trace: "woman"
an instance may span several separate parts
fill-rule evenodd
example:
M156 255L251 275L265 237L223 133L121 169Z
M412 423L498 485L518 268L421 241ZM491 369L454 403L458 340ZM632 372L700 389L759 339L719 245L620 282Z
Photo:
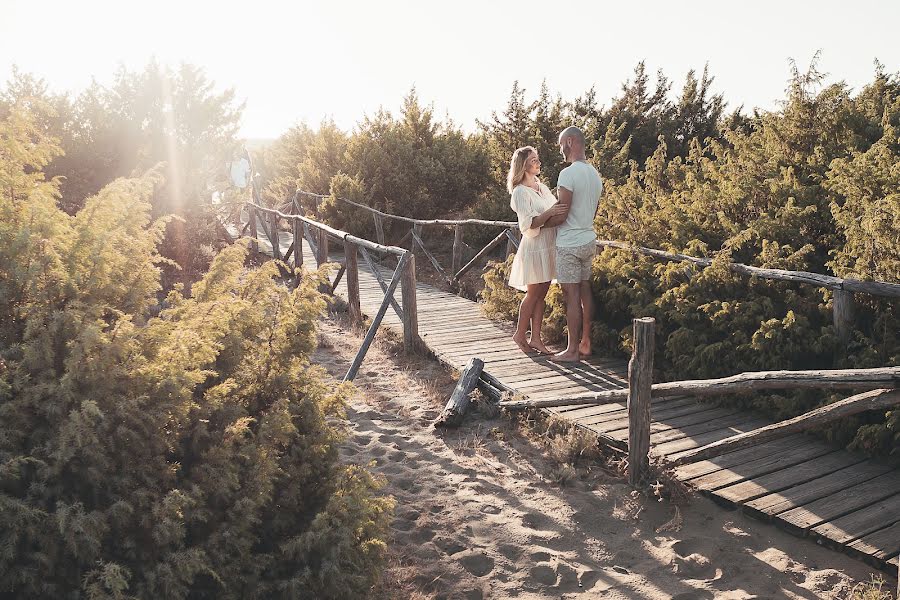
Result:
M536 149L527 145L513 152L506 185L511 195L510 205L517 214L519 227L522 234L521 242L512 264L508 285L527 293L521 303L517 325L513 341L525 352L535 350L542 354L550 353L543 343L540 334L545 304L545 297L555 273L555 227L542 227L550 218L565 212L565 208L557 204L557 200L546 186L537 179L541 165ZM526 338L530 323L531 339Z

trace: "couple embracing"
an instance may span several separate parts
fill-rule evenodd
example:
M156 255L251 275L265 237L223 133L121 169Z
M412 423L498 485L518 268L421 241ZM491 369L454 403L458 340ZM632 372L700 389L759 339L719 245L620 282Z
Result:
M517 149L512 156L507 184L511 197L511 206L517 215L522 239L510 270L509 285L526 292L521 304L514 341L525 352L551 353L543 344L540 333L545 305L545 296L553 279L561 285L565 299L568 342L565 350L551 356L551 360L562 362L575 362L591 353L590 326L593 304L590 281L592 260L596 252L596 235L593 228L593 221L603 188L601 177L585 156L585 136L578 127L568 127L559 136L559 150L570 165L561 171L558 180L558 199L538 178L541 165L537 151L529 146ZM530 324L531 336L527 337Z

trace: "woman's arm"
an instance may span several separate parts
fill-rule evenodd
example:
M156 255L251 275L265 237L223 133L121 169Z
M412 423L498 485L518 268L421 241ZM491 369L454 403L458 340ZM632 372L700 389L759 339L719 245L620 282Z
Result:
M549 208L532 219L531 228L537 229L547 224L552 218L564 215L568 212L568 208L559 203L556 203ZM560 222L565 221L564 217Z

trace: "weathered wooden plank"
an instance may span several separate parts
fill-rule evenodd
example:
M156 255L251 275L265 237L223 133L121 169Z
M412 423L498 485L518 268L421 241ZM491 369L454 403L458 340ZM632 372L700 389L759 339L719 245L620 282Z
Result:
M624 402L606 404L604 405L587 405L582 408L572 407L552 407L548 409L563 415L572 420L592 417L613 411L616 406L626 407ZM693 398L679 398L660 400L652 403L652 410L655 414L660 410L668 408L675 408L683 406L694 406L698 404Z
M799 507L780 513L777 517L796 528L806 530L887 498L900 492L900 473L892 471L886 474L857 485L839 491Z
M841 544L845 544L851 541L862 537L892 524L900 519L900 493L843 516L812 528L812 532L820 536Z
M813 462L824 461L828 455L833 453L834 449L824 444L808 441L807 443L797 446L790 451L742 465L738 468L721 470L689 480L691 484L702 490L717 490L752 480L750 484L759 477L763 482L759 495L767 494L768 489L764 487L767 480L765 476L774 472L779 472L809 461ZM845 459L833 467L825 470L826 473L848 465ZM729 499L742 491L738 490L732 493L722 492L716 494ZM779 489L791 485L789 483Z
M752 419L735 427L719 430L705 434L701 434L658 445L652 450L660 456L666 456L670 461L693 449L726 438L730 435L751 431L757 428L765 426L769 422L761 419L752 418Z
M759 497L769 495L773 492L786 490L809 481L816 480L849 467L857 465L864 461L864 458L847 452L838 450L814 457L789 467L760 476L741 473L747 480L716 489L716 495L736 503L745 503ZM823 444L825 451L834 449Z
M900 522L896 522L891 525L866 535L848 545L850 549L863 555L870 556L880 560L884 560L900 552ZM888 563L897 566L897 558L895 557Z
M845 468L835 472L792 487L751 500L746 505L750 510L771 516L790 510L887 473L892 470L889 466L868 462L856 464L851 468Z
M654 408L653 411L655 421L659 422L669 418L674 418L697 413L705 413L709 411L710 407L700 403L692 402L680 406L670 407ZM629 423L627 417L614 420L604 420L601 427L603 431L608 433L620 429L627 429ZM595 417L585 417L578 420L594 425L601 423L595 420Z
M855 395L788 420L762 427L758 430L741 434L709 444L705 447L697 449L680 457L673 462L676 465L715 455L727 451L761 443L769 439L812 428L848 416L870 410L882 410L900 403L900 390L874 390Z

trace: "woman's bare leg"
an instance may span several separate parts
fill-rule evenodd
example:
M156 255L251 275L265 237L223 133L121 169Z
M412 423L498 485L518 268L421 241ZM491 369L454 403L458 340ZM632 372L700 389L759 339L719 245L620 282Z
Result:
M541 332L543 318L546 304L545 297L551 283L547 282L546 283L536 284L538 297L531 318L531 333L529 345L540 352L546 354L550 353L542 341Z
M529 284L526 293L521 303L517 323L516 331L512 339L523 352L530 352L532 349L527 340L527 332L536 303L543 298L539 294L535 284Z

